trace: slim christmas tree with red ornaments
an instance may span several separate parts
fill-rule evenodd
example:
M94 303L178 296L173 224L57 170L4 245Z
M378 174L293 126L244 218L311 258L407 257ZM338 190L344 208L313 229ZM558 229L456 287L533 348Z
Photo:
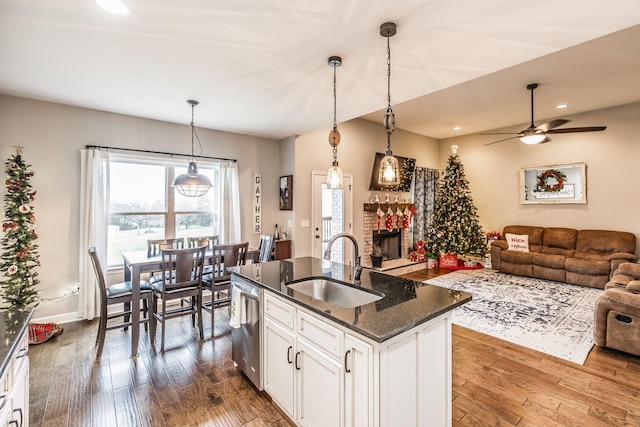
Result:
M425 246L429 252L442 255L451 253L467 255L482 255L486 249L486 243L484 233L479 223L477 210L474 205L465 175L463 165L457 153L457 146L452 146L453 154L449 156L447 166L438 188L434 209L433 222L427 233L427 240Z
M15 154L8 158L5 164L7 177L6 182L7 191L4 197L4 220L2 224L4 235L0 240L3 250L0 260L0 272L4 275L0 281L0 295L3 299L4 308L22 309L36 302L38 295L36 288L39 282L37 268L40 264L35 241L38 237L35 230L35 217L32 205L36 194L31 185L30 181L34 174L29 165L24 163L22 156L22 147L17 145Z

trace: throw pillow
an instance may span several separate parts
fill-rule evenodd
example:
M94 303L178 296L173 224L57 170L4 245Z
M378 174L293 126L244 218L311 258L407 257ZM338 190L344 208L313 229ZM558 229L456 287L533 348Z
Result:
M506 232L505 237L508 244L508 250L524 252L529 252L529 235L519 235L507 233Z

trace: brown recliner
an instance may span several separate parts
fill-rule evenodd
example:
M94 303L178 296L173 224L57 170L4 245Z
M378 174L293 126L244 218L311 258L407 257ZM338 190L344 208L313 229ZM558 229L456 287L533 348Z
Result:
M595 344L640 356L640 264L627 262L622 264L616 269L610 281L606 284L605 289L596 301L594 319L594 338Z

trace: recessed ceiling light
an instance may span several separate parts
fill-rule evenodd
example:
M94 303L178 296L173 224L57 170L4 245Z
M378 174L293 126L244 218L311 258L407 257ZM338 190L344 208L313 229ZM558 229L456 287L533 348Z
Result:
M558 109L562 109L567 108L567 104L559 104L555 107Z
M453 129L454 131L458 131L462 129L461 128L460 126L454 126Z
M125 15L130 15L131 11L122 1L118 0L95 0L95 3L104 10L108 12L113 14L127 16Z

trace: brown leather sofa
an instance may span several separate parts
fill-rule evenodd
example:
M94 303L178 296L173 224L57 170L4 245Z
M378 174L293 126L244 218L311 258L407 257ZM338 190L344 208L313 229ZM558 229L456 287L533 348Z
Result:
M597 345L611 348L640 356L640 264L627 262L620 265L614 273L610 281L606 284L604 292L599 295L595 305L594 326L594 341Z
M621 263L635 260L636 239L634 233L604 230L578 230L569 228L525 226L512 225L504 228L502 239L491 242L491 267L502 272L598 288L602 289ZM522 252L508 249L508 242L504 240L507 233L528 236L529 252Z

